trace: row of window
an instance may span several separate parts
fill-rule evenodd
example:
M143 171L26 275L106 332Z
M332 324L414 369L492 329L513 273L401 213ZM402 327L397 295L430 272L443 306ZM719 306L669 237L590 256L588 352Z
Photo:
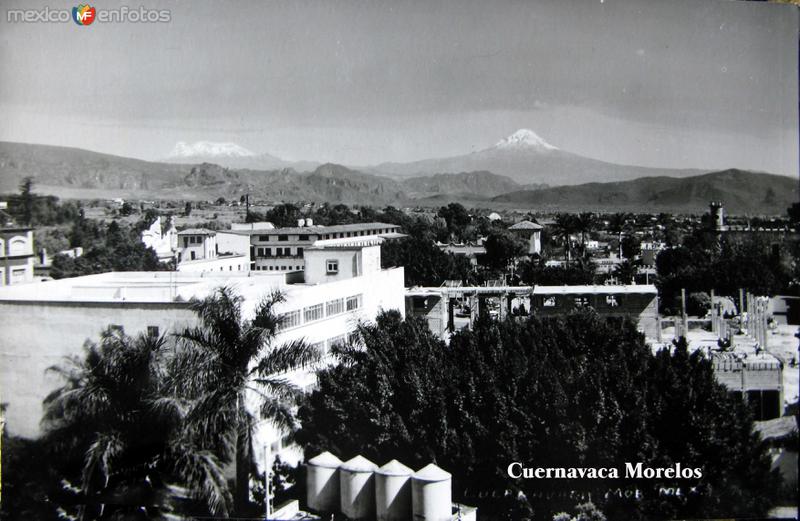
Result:
M320 240L325 239L345 238L377 235L391 232L392 228L379 228L381 229L354 231L352 232L342 232L314 235L302 234L298 235L298 241L307 241L312 240L312 237L318 237ZM284 234L278 235L258 235L258 241L260 242L281 241L279 242L289 241L289 236Z
M184 247L188 247L189 244L202 244L202 237L200 236L187 236L189 237L183 236Z
M283 265L281 266L255 266L255 271L288 271L295 270L299 271L302 270L302 266L298 265L296 266L288 265Z
M272 248L268 247L258 247L256 250L256 256L262 258L272 257ZM291 249L290 247L279 247L275 249L275 256L279 257L284 256L292 256ZM294 256L302 257L303 253L303 247L297 247Z
M305 307L301 310L294 310L283 314L284 320L283 319L282 329L289 329L295 327L325 318L335 316L342 313L354 311L358 309L362 306L362 294L345 297Z

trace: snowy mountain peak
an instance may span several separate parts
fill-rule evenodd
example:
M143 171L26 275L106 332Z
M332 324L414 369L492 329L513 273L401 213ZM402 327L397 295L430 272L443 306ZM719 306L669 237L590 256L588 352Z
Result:
M557 150L557 148L547 142L530 129L520 129L496 144L495 148L505 149L512 148L531 148L547 150Z
M228 158L237 157L251 157L257 155L251 151L234 143L223 143L204 141L199 141L194 143L178 142L174 147L169 157L174 159L179 158L204 157L224 157Z

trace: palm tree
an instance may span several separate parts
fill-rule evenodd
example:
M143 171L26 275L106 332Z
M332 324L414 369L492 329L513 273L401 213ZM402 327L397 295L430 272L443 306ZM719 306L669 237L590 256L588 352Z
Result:
M82 506L77 510L81 519L107 518L134 512L157 516L162 507L176 507L175 491L182 485L199 492L195 495L207 505L201 512L226 515L227 493L222 466L213 454L195 450L185 439L182 427L181 408L164 396L163 363L166 339L152 335L126 336L123 331L109 328L101 334L100 344L86 343L84 357L70 357L64 365L49 368L65 380L65 384L46 398L43 422L47 444L56 455L80 455L78 461L67 462L67 468L83 467L80 475L65 477L79 483L74 489Z
M594 230L596 223L596 219L593 213L589 212L581 212L575 219L575 229L580 233L581 241L581 253L585 255L585 250L586 236Z
M635 276L637 272L637 267L631 260L627 259L618 264L614 269L613 274L621 284L631 284L635 283Z
M560 213L555 216L555 235L560 237L563 242L568 263L571 263L572 258L571 253L572 250L571 235L577 231L576 217L574 215L566 213Z
M629 213L615 213L610 216L608 227L609 231L617 234L619 244L618 249L619 258L622 258L622 235L626 227L628 219L631 217Z
M313 364L320 359L320 351L302 341L294 341L278 345L274 342L284 318L275 311L276 306L284 301L284 295L276 290L257 304L252 319L245 319L242 312L243 298L231 287L223 286L205 299L192 301L190 306L199 319L199 324L178 334L179 345L169 370L172 392L191 403L186 418L193 442L216 455L220 460L234 465L235 475L233 502L236 515L246 514L249 504L249 477L254 457L252 442L256 418L247 403L247 395L259 397L261 416L272 421L278 427L291 430L296 427L293 407L302 391L285 377L285 373Z

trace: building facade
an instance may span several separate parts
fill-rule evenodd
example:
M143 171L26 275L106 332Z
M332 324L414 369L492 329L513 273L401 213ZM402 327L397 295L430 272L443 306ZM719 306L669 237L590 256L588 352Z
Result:
M385 238L393 238L402 236L397 225L382 223L362 223L328 226L315 226L307 221L301 220L298 227L265 229L239 230L231 230L225 233L249 236L251 267L252 271L301 271L305 269L304 252L318 240L370 238L378 237Z
M559 316L579 308L590 307L602 317L630 317L638 324L638 329L651 339L659 339L661 330L658 312L658 293L655 285L607 285L587 286L534 286L530 305L533 313L543 316Z
M117 272L44 282L23 287L0 288L0 367L0 395L6 407L7 430L13 435L38 437L43 398L64 383L46 370L50 366L62 364L65 356L81 356L86 340L97 340L102 330L110 326L120 328L129 334L165 334L177 332L196 323L196 318L188 307L189 300L205 298L222 285L233 286L244 299L243 312L245 318L252 316L259 301L277 289L287 298L276 310L288 319L276 343L300 339L317 346L326 354L335 343L346 341L360 321L373 320L381 310L404 310L403 268L380 269L380 250L369 246L359 275L338 278L334 280L282 273L247 273ZM266 424L259 432L259 442L272 444L278 453L283 449L280 433ZM286 376L300 386L308 389L315 384L314 372L306 370ZM321 253L305 262L313 264L327 255Z
M541 232L543 228L541 225L528 220L524 220L509 227L509 231L519 236L527 241L527 249L526 253L529 255L539 255L541 252Z

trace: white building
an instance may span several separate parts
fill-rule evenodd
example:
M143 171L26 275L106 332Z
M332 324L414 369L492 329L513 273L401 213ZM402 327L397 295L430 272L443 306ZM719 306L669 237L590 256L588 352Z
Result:
M161 216L158 216L148 229L141 232L141 239L144 245L154 250L157 256L160 261L168 261L173 259L178 246L178 233L175 227L172 217L169 218L165 231L162 232Z
M527 255L541 254L541 233L543 226L527 220L523 220L509 227L509 231L518 235L528 241Z
M300 219L297 227L238 230L234 229L224 232L228 234L245 236L249 238L251 266L251 271L301 271L305 269L304 252L318 240L367 238L372 237L390 238L403 237L397 225L382 223L360 223L326 226L314 225L312 219Z
M251 264L246 250L241 252L243 240L241 236L227 233L218 233L214 231L205 229L189 229L178 232L178 246L176 254L177 259L176 270L180 272L202 273L231 273L236 272L245 273L250 271Z
M192 298L202 299L222 285L233 285L244 298L244 316L251 316L259 300L276 289L285 293L287 299L277 310L287 316L287 325L279 335L278 342L301 338L325 351L354 331L358 321L373 320L382 309L404 311L403 268L380 270L380 247L371 243L359 248L357 244L333 245L331 251L316 245L305 260L310 269L305 273L214 272L201 274L178 272L117 272L44 282L23 287L0 287L0 395L6 406L6 427L11 435L38 437L43 398L64 382L45 371L49 367L63 363L65 356L81 356L84 341L98 339L101 331L110 325L123 328L129 335L144 332L155 334L173 333L195 323L195 316L187 307ZM263 425L256 442L272 445L273 453L281 451L280 435L268 425ZM314 374L306 371L287 376L304 388L314 385ZM333 277L328 272L327 260L339 259L339 272Z

